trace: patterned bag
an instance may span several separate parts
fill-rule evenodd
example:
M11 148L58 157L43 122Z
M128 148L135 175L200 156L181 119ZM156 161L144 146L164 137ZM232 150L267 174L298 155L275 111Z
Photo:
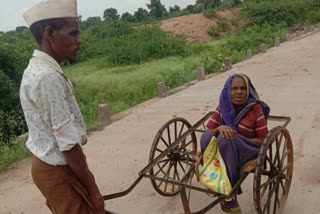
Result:
M222 194L227 195L231 192L232 188L228 176L225 164L220 154L218 146L218 139L215 137L213 137L210 142L203 155L203 167L200 173L200 182L206 186L206 187L215 192Z

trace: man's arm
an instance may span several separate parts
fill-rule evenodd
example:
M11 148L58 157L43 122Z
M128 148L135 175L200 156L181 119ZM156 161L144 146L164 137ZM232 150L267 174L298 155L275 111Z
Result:
M71 169L75 175L88 192L90 197L91 198L94 205L98 214L104 214L104 201L102 196L97 186L93 175L90 171L87 164L85 155L84 154L81 147L77 144L70 150L68 151L63 151L64 156L68 165Z

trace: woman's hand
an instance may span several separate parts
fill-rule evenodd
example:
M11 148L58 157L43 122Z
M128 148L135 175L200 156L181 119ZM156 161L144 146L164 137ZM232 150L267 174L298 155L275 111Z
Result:
M222 126L218 126L215 130L217 132L220 134L221 134L222 137L227 139L231 139L232 140L237 132L238 131L233 130L231 127L224 125L220 125Z

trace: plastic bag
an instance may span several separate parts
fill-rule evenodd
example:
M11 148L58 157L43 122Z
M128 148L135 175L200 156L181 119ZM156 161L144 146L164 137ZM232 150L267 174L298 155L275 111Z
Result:
M218 139L215 137L213 137L210 142L203 155L203 167L200 173L200 182L206 186L206 187L215 192L222 194L227 195L231 192L232 188L231 184L229 180L225 164L220 154L218 146Z

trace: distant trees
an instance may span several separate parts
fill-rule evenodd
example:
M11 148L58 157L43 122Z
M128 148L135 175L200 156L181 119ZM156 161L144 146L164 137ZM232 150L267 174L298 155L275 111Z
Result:
M134 13L135 19L136 17L137 22L140 22L146 20L148 17L148 12L147 10L142 8L137 8L139 9L135 12Z
M150 10L149 14L151 14L149 15L156 18L160 18L163 17L167 15L167 11L165 7L161 2L161 0L150 0L150 4L147 4L148 9Z
M174 5L174 7L169 7L169 13L172 14L179 12L180 12L180 7L178 5Z
M103 16L104 19L107 20L119 20L120 16L118 13L117 9L113 8L109 8L105 10Z
M132 23L137 21L137 18L133 15L128 12L124 12L126 13L123 13L120 20L122 21L131 22Z
M16 30L15 31L19 33L23 32L24 30L29 29L25 26L20 26L16 27Z

